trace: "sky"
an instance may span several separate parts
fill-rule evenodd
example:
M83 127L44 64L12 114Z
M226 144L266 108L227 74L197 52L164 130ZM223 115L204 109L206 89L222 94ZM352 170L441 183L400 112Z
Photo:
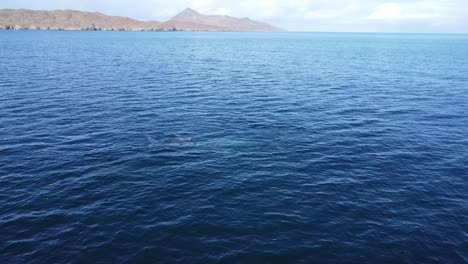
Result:
M0 0L0 8L20 8L45 10L64 9L72 9L86 11L96 11L111 15L127 16L135 19L164 21L186 8L190 7L204 14L216 14L250 18L270 23L288 30L295 31L340 32L368 32L443 33L468 33L468 0L169 0L28 0Z

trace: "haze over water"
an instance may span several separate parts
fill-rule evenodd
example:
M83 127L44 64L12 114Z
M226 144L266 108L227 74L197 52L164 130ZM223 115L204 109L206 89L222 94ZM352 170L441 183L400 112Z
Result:
M0 31L0 263L167 263L171 262L208 263L462 263L468 262L468 137L468 35L260 33L183 33Z

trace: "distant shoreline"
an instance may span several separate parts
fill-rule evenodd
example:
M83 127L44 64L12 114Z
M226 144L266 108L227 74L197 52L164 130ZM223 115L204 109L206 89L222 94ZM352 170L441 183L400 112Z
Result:
M18 29L4 29L0 28L0 32L7 32L22 31L26 32L30 31L35 32L44 32L48 31L53 32L144 32L151 33L149 32L157 33L155 32L162 33L167 33L184 32L191 33L189 32L197 33L195 32L217 33L323 33L321 32L297 32L293 31L275 32L250 31L222 31L200 30L178 30L180 29L172 30L98 30L64 29L28 29L24 28Z
M71 10L64 10L44 11L20 9L0 9L0 30L41 30L64 31L152 31L199 31L203 32L207 31L220 32L282 32L284 30L265 23L252 20L248 18L237 18L228 16L214 15L207 15L201 14L194 10L187 8L166 22L152 21L141 21L126 17L111 16L100 13Z
M43 29L25 28L0 28L0 31L52 31L83 32L214 32L212 31L204 30L197 31L181 30L177 29L171 30L167 30L153 29L155 30L147 29L141 29L137 30L137 29L133 30L127 29L122 30L106 29L99 29L95 30L85 29L59 29L47 28ZM233 31L216 31L219 32L235 32Z
M28 29L24 28L14 29L8 29L0 28L0 32L15 31L49 31L58 32L62 31L69 32L159 32L163 33L180 32L190 32L197 33L195 32L218 33L275 33L316 34L343 34L356 35L360 34L365 35L449 35L468 36L468 33L450 32L446 33L436 32L423 33L419 32L332 32L310 31L290 31L276 32L242 31L221 31L199 30L139 30L92 30L70 29Z

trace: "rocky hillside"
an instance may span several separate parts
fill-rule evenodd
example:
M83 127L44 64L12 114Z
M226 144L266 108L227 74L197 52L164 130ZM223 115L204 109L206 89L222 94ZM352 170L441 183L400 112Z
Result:
M241 19L227 16L207 15L203 15L191 9L187 9L166 22L148 21L140 21L125 17L109 16L100 13L69 10L41 11L20 9L18 10L4 9L0 11L0 29L15 30L23 29L36 30L104 30L109 31L113 30L138 31L241 31L262 31L271 32L282 31L280 29L264 23L259 22L246 18Z
M283 31L283 30L270 25L265 23L255 21L248 18L236 18L228 16L214 15L204 15L199 13L191 9L187 9L182 12L174 17L166 23L172 25L177 28L183 28L187 30L202 30L208 28L216 30L225 31L255 31L274 32Z
M4 29L35 29L66 30L148 30L160 28L161 23L157 22L143 22L128 18L123 17L109 16L99 13L84 12L69 10L43 11L23 10L0 10L0 27Z

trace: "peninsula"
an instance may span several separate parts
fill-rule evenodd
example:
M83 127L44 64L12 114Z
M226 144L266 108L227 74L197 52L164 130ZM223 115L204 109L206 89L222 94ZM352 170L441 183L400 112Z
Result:
M5 30L74 30L103 31L215 31L266 32L279 32L284 30L265 23L252 20L248 18L238 18L222 15L207 15L201 14L193 9L187 8L166 22L152 21L141 21L125 17L111 16L95 12L87 12L72 10L64 10L44 11L20 9L4 9L0 10L0 29Z

